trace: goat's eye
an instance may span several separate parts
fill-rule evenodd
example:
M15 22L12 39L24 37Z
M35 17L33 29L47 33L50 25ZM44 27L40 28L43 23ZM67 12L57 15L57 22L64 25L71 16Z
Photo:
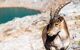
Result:
M59 24L57 23L54 25L57 26Z

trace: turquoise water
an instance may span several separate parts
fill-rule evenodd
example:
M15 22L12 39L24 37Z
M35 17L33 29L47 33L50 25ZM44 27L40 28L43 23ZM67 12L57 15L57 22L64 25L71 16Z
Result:
M0 24L5 23L15 18L15 17L19 17L19 18L30 15L34 15L39 13L41 12L36 10L30 9L29 9L21 7L13 7L9 8L0 8Z

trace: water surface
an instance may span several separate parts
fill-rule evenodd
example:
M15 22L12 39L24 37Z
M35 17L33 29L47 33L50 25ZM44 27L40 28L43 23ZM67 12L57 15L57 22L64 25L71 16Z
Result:
M41 12L36 10L30 9L29 9L21 7L11 7L9 8L0 8L0 24L3 23L5 23L15 18L15 17L19 17L19 18L30 15L34 15L39 13Z

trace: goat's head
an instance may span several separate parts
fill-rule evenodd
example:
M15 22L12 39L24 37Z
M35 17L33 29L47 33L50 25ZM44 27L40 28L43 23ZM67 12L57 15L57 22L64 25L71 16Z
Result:
M61 22L64 20L63 17L57 17L59 18L54 18L50 20L49 28L47 32L47 34L48 32L50 36L54 35L58 32L60 31L61 27Z

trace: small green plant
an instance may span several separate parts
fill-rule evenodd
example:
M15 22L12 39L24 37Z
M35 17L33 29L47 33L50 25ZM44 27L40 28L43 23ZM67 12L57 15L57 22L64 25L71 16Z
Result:
M78 41L78 45L80 45L80 41Z

